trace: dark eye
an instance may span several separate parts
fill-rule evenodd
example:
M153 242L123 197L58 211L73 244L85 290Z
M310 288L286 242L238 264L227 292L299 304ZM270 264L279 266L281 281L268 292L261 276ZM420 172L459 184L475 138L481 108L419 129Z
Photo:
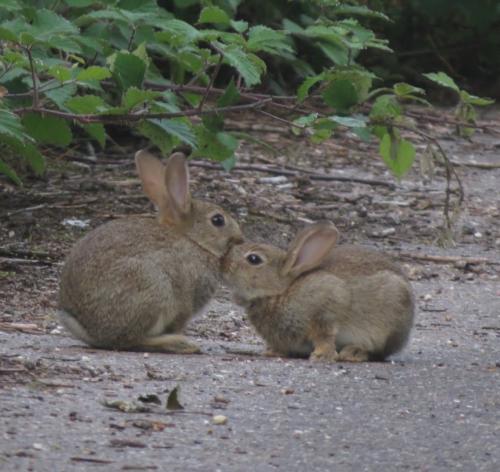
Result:
M253 253L246 255L246 260L252 265L258 265L262 263L263 262L262 258L258 255Z
M217 227L221 227L225 225L225 219L223 215L218 213L211 217L211 221L213 225Z

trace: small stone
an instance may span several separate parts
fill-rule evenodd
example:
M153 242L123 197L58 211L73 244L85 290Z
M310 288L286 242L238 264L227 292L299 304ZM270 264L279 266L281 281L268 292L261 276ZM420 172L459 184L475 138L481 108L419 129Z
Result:
M482 236L483 236L481 232L475 232L474 235L474 237L478 239L482 238Z
M226 416L222 415L215 415L212 419L212 423L215 425L224 425L227 423L228 419Z

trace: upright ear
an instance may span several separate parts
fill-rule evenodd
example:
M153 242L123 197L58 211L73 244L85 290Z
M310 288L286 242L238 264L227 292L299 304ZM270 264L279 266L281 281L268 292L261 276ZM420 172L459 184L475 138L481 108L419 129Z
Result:
M171 155L167 163L164 180L164 185L166 189L168 203L165 209L165 217L170 221L177 223L181 221L184 217L190 213L191 207L191 196L189 188L189 172L185 154L178 152Z
M289 275L296 277L307 271L312 269L318 266L334 247L337 241L339 233L333 224L317 224L303 230L297 235L294 241L290 244L282 271L282 275Z
M144 191L147 196L156 206L160 210L165 207L167 200L167 194L165 186L165 166L156 157L144 150L139 150L135 155L135 161L138 174L143 186Z

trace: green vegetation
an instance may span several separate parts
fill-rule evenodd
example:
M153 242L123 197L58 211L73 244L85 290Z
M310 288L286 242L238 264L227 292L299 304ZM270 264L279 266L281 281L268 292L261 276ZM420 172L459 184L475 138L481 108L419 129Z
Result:
M220 161L227 169L234 165L239 135L224 130L224 113L242 109L252 109L275 116L285 113L292 129L298 133L307 128L311 139L318 142L328 139L337 128L349 128L362 139L379 139L382 159L396 177L402 177L411 168L415 155L415 146L400 135L400 130L413 128L405 118L405 104L417 102L428 105L423 89L404 82L382 87L374 72L361 64L364 51L379 51L390 57L393 53L387 40L376 35L370 25L390 22L386 14L369 8L361 2L329 0L299 1L280 0L267 2L231 0L210 1L178 0L170 2L151 0L5 0L0 5L0 143L2 154L24 159L37 174L44 171L45 161L40 149L44 146L66 147L82 132L104 149L111 124L129 127L155 144L165 155L178 145L189 146L193 155ZM455 92L458 99L457 118L461 135L470 135L475 116L474 107L488 105L492 100L476 97L459 88L447 73L427 73L426 78ZM21 179L5 159L0 158L0 171L19 184Z

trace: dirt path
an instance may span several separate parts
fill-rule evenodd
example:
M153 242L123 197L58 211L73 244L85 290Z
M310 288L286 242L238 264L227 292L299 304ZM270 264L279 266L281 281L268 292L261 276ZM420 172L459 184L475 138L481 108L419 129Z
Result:
M423 183L416 172L391 189L394 182L375 156L375 148L342 138L315 148L286 133L272 130L264 136L279 149L278 161L335 175L383 181L391 185L378 186L352 182L318 182L304 177L281 177L263 172L238 171L231 174L193 167L197 195L210 198L234 211L248 236L284 245L305 222L326 218L335 221L347 242L357 241L400 255L412 280L418 299L418 318L409 347L389 363L323 365L300 360L262 358L263 345L246 323L243 313L230 302L229 294L222 288L206 314L192 323L188 331L203 347L204 355L194 356L107 352L88 349L62 332L53 317L57 299L58 270L67 250L84 232L108 219L151 210L140 191L129 159L115 153L98 164L76 168L54 158L48 182L32 182L21 192L0 182L0 466L1 471L167 470L180 471L284 471L393 471L497 471L500 466L500 281L500 249L499 168L465 167L459 170L467 190L467 205L456 226L456 247L441 249L435 243L441 219L444 183L441 168L431 183ZM448 130L442 129L442 140L456 161L498 163L499 138L479 134L472 143L449 139ZM249 144L241 147L241 163L266 167L271 158ZM123 412L109 407L115 399L147 406L149 412ZM178 385L182 411L166 410L166 397ZM82 229L72 225L68 218L90 225ZM225 416L226 424L214 424L214 416ZM138 402L141 396L162 404ZM425 260L436 256L440 262Z

